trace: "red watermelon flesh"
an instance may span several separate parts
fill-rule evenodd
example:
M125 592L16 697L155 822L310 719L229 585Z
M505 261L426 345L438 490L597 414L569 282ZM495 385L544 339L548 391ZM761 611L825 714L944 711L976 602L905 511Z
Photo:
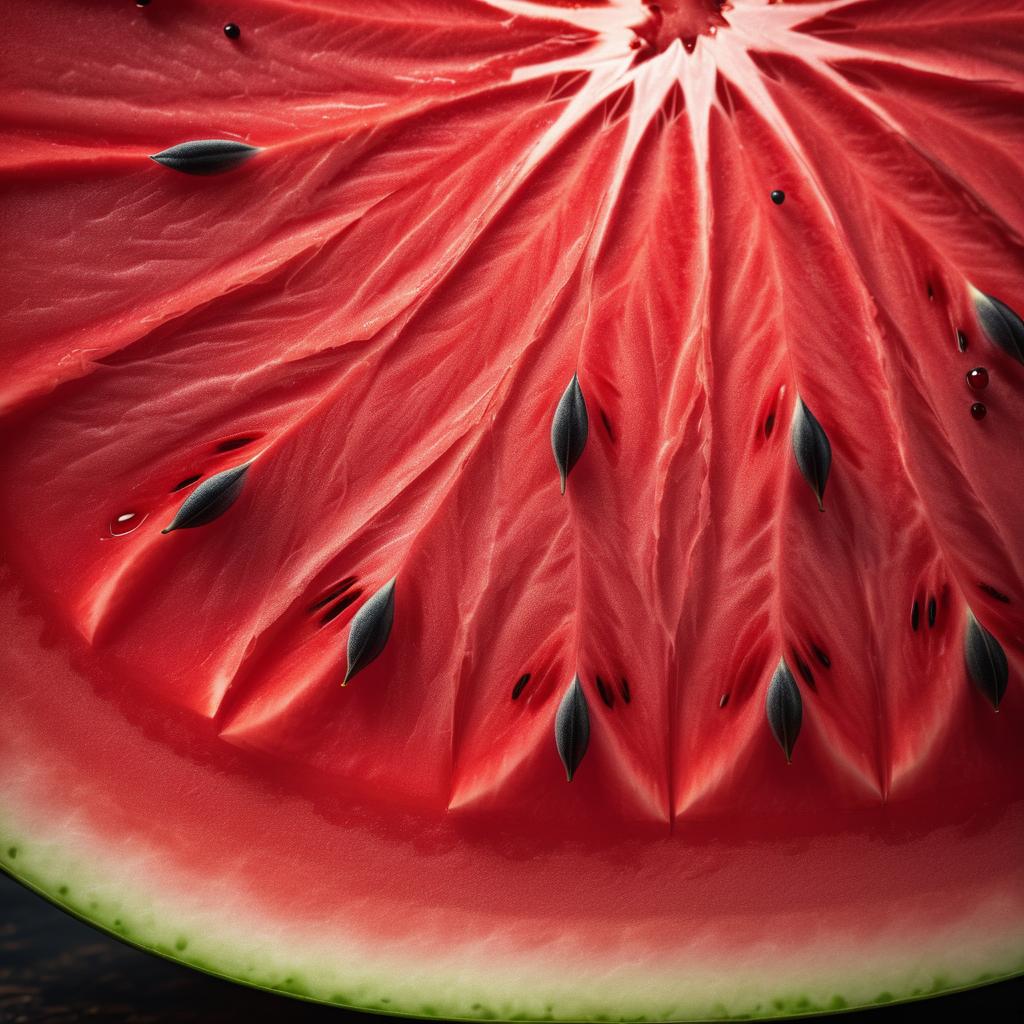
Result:
M733 1L352 0L99 3L5 4L0 118L4 224L0 586L0 865L68 909L148 949L248 983L346 1005L444 1018L652 1020L811 1012L920 996L1024 971L1024 580L1024 188L1024 7L1008 0Z

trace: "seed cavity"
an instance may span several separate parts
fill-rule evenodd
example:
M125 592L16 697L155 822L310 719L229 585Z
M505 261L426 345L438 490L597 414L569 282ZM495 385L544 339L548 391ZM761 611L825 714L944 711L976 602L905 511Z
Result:
M729 701L730 695L727 691L721 695L718 705L720 709L726 707Z
M765 438L767 439L771 437L774 427L776 414L774 409L768 413L764 423L763 430Z
M328 624L336 618L350 606L361 597L364 591L360 589L356 589L346 594L336 603L327 609L320 618L318 626L322 627Z
M186 174L206 176L221 174L236 168L259 152L258 148L233 140L206 139L185 142L162 151L149 157L154 161L173 170Z
M799 734L802 722L802 702L798 686L784 658L780 662L769 684L766 697L766 715L773 735L785 754L787 763L791 763L792 752Z
M919 604L917 599L915 598L912 605L911 614L911 623L912 629L916 632L919 626Z
M192 492L181 506L171 523L161 533L166 534L181 529L193 528L205 525L220 517L235 503L241 493L250 462L217 474L205 480Z
M325 594L309 605L307 610L311 613L316 611L331 603L351 588L357 581L357 577L353 576L349 576L340 581L329 589Z
M596 676L596 685L602 700L608 708L612 708L614 704L614 697L612 692L608 685L600 676Z
M574 675L573 679L563 696L556 714L554 731L557 750L566 772L567 781L571 782L586 752L589 743L590 731L589 708L578 675Z
M183 479L171 488L171 493L175 493L196 482L202 478L202 473L197 473Z
M960 352L965 352L968 348L968 339L966 333L960 329L956 329L956 335L957 347Z
M257 439L254 437L240 437L231 439L225 440L217 444L215 450L220 453L233 451L253 443Z
M551 443L555 461L559 472L561 494L565 493L567 477L583 453L587 441L589 425L585 400L577 376L575 372L556 408L551 427Z
M1024 322L1016 312L997 298L978 291L973 291L975 309L984 332L993 343L1017 361L1024 364Z
M997 711L1005 693L1008 681L1008 664L1006 655L998 640L979 623L972 613L969 613L964 646L966 668L971 681Z
M823 510L823 498L831 466L832 454L830 443L824 430L801 398L798 397L792 432L792 446L797 466L817 498L819 510Z
M937 615L937 604L934 596L930 594L927 605L927 619L929 629L933 628L935 624Z
M620 681L620 693L625 704L629 704L631 700L631 693L629 684L626 678L622 678Z
M798 670L801 676L813 692L817 692L817 689L814 677L810 668L797 651L793 650L792 652Z
M616 441L610 421L605 411L601 408L600 413L602 423L609 438L613 443Z
M393 625L396 576L392 578L366 601L352 619L347 646L347 670L342 685L346 686L348 682L381 654L386 646Z
M531 673L525 673L518 679L513 688L511 695L511 699L514 701L518 699L531 678Z
M823 666L827 669L831 667L831 662L830 658L826 652L816 644L812 643L811 642L810 647L813 654Z
M1011 600L1008 596L987 583L979 582L978 586L980 590L995 600L1005 604L1010 604Z

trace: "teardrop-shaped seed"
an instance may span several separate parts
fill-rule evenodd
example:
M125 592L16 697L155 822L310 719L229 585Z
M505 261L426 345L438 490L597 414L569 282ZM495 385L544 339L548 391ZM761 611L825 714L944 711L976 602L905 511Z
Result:
M205 139L189 141L172 147L151 156L152 160L176 171L194 175L215 175L230 171L255 155L260 149L241 142L230 140Z
M366 601L352 619L347 646L347 670L342 686L346 685L350 680L383 652L390 634L394 617L394 596L396 577L392 578Z
M589 742L590 728L588 704L578 676L575 675L560 703L555 720L555 739L558 752L567 774L567 780L571 782L586 752Z
M967 671L973 683L992 705L997 711L1008 684L1008 664L1006 655L998 640L981 625L972 614L969 614L964 647Z
M587 441L589 425L585 400L575 372L558 404L552 421L551 434L552 449L560 478L561 493L564 494L568 475L581 456Z
M802 702L798 686L792 673L783 658L779 664L769 684L766 699L766 714L772 732L784 752L789 763L802 724Z
M992 342L1019 362L1024 364L1024 322L1015 311L995 297L976 291L974 295L975 308L980 322L986 334Z
M798 398L794 418L792 432L792 446L796 462L801 473L810 485L817 499L819 509L823 510L823 497L831 466L832 455L830 443L824 430L801 398Z
M220 472L202 482L188 497L180 507L172 522L161 533L166 534L176 530L199 527L208 524L222 515L231 507L240 495L246 474L251 464L247 463L240 466Z

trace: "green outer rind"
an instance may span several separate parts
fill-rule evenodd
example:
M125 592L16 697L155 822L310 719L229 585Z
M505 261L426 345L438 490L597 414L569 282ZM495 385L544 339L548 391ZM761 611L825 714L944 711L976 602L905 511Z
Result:
M23 847L4 826L0 826L0 871L22 884L68 914L127 945L217 978L260 990L304 1001L391 1016L433 1020L548 1021L581 1022L704 1021L774 1019L846 1013L875 1007L914 1002L1024 976L1024 955L1011 970L985 972L967 982L953 983L944 975L937 976L932 987L926 990L916 989L906 993L881 992L875 999L850 1003L838 994L826 1005L816 1004L807 998L773 998L768 1007L758 1006L748 1012L711 1014L697 1017L661 1016L648 1013L581 1016L507 1014L500 1015L479 1003L472 1004L466 1012L440 1012L430 1005L393 1004L384 996L382 1002L351 1001L341 994L325 998L303 990L304 986L293 979L299 970L279 983L229 972L212 963L190 959L183 954L188 940L183 936L177 941L182 947L174 950L165 943L136 937L123 917L104 919L98 902L75 903L69 886L40 878L20 868Z

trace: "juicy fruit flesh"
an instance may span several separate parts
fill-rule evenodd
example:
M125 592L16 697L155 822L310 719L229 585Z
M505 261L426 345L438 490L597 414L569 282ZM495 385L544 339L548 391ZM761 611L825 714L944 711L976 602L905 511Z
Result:
M502 879L528 835L532 897L515 871L515 895L537 920L583 913L550 895L587 858L639 865L618 899L595 867L601 919L614 939L642 927L621 900L724 918L760 906L765 929L785 919L786 906L765 896L756 856L669 896L652 881L705 846L823 841L787 862L811 907L842 891L853 921L913 884L879 856L880 891L868 895L863 856L839 835L906 836L914 866L928 864L934 830L980 831L974 868L952 854L946 874L982 905L1003 893L1002 935L1019 923L1020 880L998 857L1020 834L1021 766L1022 383L1011 311L1024 308L1020 30L1017 5L931 4L927 20L906 3L564 4L323 4L307 13L266 0L249 11L238 46L222 37L223 11L58 10L83 46L57 69L36 60L52 14L19 10L11 34L3 165L18 257L5 276L10 325L0 526L11 582L46 632L21 633L23 704L43 681L30 670L33 652L56 644L94 695L66 684L86 719L115 714L193 765L177 792L225 786L217 767L312 803L343 833L359 807L414 815L424 851L466 843L460 885ZM405 900L458 898L413 861L395 866ZM85 750L21 723L44 751L73 763ZM117 824L159 848L145 801ZM296 894L271 873L260 897L285 916ZM814 861L829 855L851 874L841 885ZM99 775L79 798L110 800ZM50 108L54 80L63 82L59 124ZM163 851L186 873L191 850ZM373 885L344 871L350 895Z

